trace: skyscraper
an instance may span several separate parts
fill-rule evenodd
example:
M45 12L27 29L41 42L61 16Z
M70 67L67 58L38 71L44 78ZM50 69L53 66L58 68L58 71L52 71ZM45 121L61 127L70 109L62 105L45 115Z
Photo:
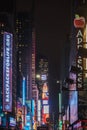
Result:
M17 47L18 51L17 55L18 71L17 69L18 73L18 82L19 83L18 88L19 97L23 96L22 95L22 89L19 90L19 87L21 87L20 81L21 81L20 79L19 81L20 77L25 77L26 81L26 99L32 99L32 86L36 85L35 84L35 44L34 33L32 23L32 14L28 12L20 12L22 13L17 13L16 16L16 27L17 43Z

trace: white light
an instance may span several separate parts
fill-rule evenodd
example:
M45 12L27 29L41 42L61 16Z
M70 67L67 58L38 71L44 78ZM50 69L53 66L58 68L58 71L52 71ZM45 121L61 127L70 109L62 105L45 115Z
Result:
M40 78L40 74L37 74L36 77L37 78L39 79Z
M43 104L48 104L48 100L43 100Z

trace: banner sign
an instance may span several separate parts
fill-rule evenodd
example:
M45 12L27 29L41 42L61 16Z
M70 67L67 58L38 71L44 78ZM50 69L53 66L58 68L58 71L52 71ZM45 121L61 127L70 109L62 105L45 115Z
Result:
M83 48L83 38L84 32L85 22L85 18L82 16L76 15L74 21L74 26L76 29L76 47L77 51L76 60L76 65L79 69L80 68L81 71L78 73L77 72L76 80L77 86L77 90L79 90L83 88L83 55L81 53L83 52L81 52Z
M4 31L4 35L3 48L3 111L10 112L12 111L12 45L13 35L11 33L5 32Z

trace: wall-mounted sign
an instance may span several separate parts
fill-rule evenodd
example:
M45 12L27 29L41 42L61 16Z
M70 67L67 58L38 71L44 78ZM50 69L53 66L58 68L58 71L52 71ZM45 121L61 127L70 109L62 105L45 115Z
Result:
M12 110L12 45L13 35L11 33L5 32L4 31L4 35L3 48L3 111L11 112Z
M82 89L83 87L83 54L82 56L81 51L83 48L83 37L84 33L83 35L84 31L85 23L85 18L83 16L75 15L74 24L75 29L76 27L76 46L77 50L76 61L76 65L79 69L80 68L81 71L77 73L76 79L76 83L77 89Z

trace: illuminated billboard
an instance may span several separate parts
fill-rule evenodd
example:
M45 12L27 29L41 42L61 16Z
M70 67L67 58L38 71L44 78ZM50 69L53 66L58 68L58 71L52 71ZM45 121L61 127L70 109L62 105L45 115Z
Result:
M43 81L47 80L47 76L48 75L44 74L42 75L41 76L41 80Z
M43 113L45 114L49 114L49 105L44 105L43 108Z
M74 73L70 73L69 78L73 80L75 82L73 84L69 84L69 90L76 90L76 74Z
M4 32L3 47L3 111L10 112L12 111L12 45L13 35L11 33L5 32Z
M10 121L9 125L12 126L16 126L16 119L12 117L10 117Z
M49 104L48 103L48 100L42 100L42 104L45 105Z
M37 119L40 123L41 119L41 100L38 100L37 109Z
M70 90L69 97L70 111L70 124L74 123L77 119L78 121L78 92L73 90L71 92Z
M42 100L48 100L49 98L49 96L48 87L46 83L44 83L42 90Z
M77 74L76 79L76 83L77 89L83 89L84 85L84 72L85 74L84 69L84 65L83 67L84 59L84 52L85 54L84 50L83 52L84 48L87 48L86 45L87 47L86 42L84 37L85 33L84 32L86 23L85 20L85 18L84 17L77 14L76 13L74 20L74 25L76 33L76 47L77 51L76 62L76 67L80 69L80 70ZM87 54L87 51L86 52Z
M43 124L47 123L46 119L49 118L49 94L47 82L46 84L45 82L42 88L42 124Z
M79 104L78 105L78 118L82 120L85 120L83 119L87 120L87 91L79 91L78 94L79 99L78 100Z

